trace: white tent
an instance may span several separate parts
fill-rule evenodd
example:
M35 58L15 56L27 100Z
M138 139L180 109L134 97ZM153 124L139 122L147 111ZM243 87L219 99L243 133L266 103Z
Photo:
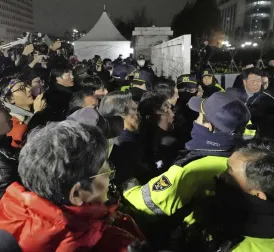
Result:
M123 37L115 26L110 19L106 12L103 12L100 18L93 28L83 37L74 42L75 55L76 54L80 60L87 59L92 59L96 55L100 55L102 59L109 58L113 60L117 58L121 53L124 57L128 57L131 52L132 54L132 50L130 47L130 42Z

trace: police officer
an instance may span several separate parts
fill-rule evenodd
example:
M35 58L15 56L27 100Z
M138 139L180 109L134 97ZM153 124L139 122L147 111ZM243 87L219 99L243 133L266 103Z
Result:
M146 91L148 91L152 90L152 88L154 81L155 78L153 74L145 69L139 69L134 72L134 76L132 81L131 84L132 88L130 89L133 97L133 100L138 103L141 99L144 93L146 93Z
M204 70L202 74L202 81L201 85L204 91L203 97L206 98L210 97L210 96L216 92L220 92L218 91L224 92L224 90L221 86L221 85L217 83L217 81L213 74L214 73L210 70Z
M267 252L274 251L274 245L273 241L274 235L274 185L272 182L274 178L274 143L266 139L253 139L239 146L228 160L227 164L228 170L216 179L216 195L212 198L207 198L203 205L202 223L204 223L206 233L209 234L215 245L215 250L210 251L255 252Z
M240 89L236 88L229 88L224 92L228 93L234 97L240 100L244 103L246 103L248 98L248 95ZM244 139L251 139L255 137L256 135L256 129L257 129L256 125L252 124L252 121L250 120L247 125L243 137L244 135Z
M133 79L131 83L131 86L130 91L132 95L133 100L138 103L140 102L142 97L147 91L146 82L144 76L139 71L135 71Z
M202 97L203 93L201 86L198 86L197 81L195 75L182 75L178 77L177 82L177 87L179 91L179 98L177 104L178 109L177 113L183 116L185 120L185 126L184 124L185 130L185 136L188 140L192 139L190 137L190 135L193 125L193 121L198 117L198 113L190 109L188 105L189 100L193 97L197 96Z
M206 99L195 97L191 98L189 104L190 108L199 113L198 119L194 122L194 126L191 134L193 139L186 144L186 150L182 151L176 162L168 171L153 179L150 182L143 186L138 185L136 180L135 184L131 180L131 186L124 191L124 198L137 209L149 215L160 215L171 216L188 204L201 189L208 188L214 185L213 177L223 172L227 169L227 159L231 154L236 144L242 140L242 135L247 124L250 119L250 114L247 107L241 101L226 93L219 92ZM193 220L190 215L184 220L189 223Z

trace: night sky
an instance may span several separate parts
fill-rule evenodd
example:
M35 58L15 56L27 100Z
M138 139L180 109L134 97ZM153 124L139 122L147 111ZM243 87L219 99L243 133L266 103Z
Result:
M104 3L106 4L107 12L111 14L112 19L123 16L128 17L131 15L133 9L140 8L146 4L148 16L153 19L156 26L169 26L174 15L177 12L184 7L186 0L34 0L34 7L35 27L36 31L56 35L63 36L66 29L72 30L74 28L88 32L93 26L100 16L103 10Z

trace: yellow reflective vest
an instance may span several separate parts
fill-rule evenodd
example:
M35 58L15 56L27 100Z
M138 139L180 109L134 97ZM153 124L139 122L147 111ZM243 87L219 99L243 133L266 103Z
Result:
M215 86L216 87L220 89L220 92L225 92L225 91L220 84L216 83Z
M193 197L200 192L206 189L214 189L214 176L223 173L227 168L227 158L211 156L208 156L191 162L183 167L173 165L168 171L157 177L152 179L144 186L136 186L129 189L124 192L124 198L137 209L151 215L166 215L170 216L190 202Z
M266 239L249 237L245 237L245 240L232 249L232 252L273 252L274 250L274 239Z
M244 138L247 139L251 139L255 137L256 135L256 130L251 130L247 128L246 127L244 134ZM248 125L252 125L252 123L250 120L247 125L248 127Z

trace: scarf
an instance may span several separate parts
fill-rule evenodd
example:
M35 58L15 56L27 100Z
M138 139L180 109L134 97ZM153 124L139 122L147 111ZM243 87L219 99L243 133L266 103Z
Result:
M205 127L194 122L193 128L191 134L192 140L191 140L185 144L187 150L194 150L213 151L224 152L231 151L235 146L239 140L236 136L222 135L217 133L213 133L211 132Z

